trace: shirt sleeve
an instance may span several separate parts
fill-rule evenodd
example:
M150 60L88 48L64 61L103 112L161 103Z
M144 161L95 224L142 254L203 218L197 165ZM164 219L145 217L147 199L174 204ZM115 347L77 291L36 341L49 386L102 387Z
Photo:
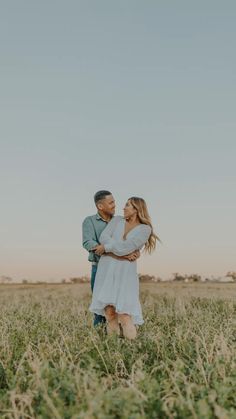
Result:
M128 254L138 249L141 249L147 241L151 233L151 227L147 225L142 224L139 228L136 229L135 234L133 234L129 239L129 237L125 240L114 240L111 236L104 244L103 242L105 249L106 253L111 252L118 256L123 256Z
M94 227L90 218L88 217L83 221L82 228L82 242L83 246L87 251L91 251L93 248L99 244L97 240L96 239L96 235L94 229Z

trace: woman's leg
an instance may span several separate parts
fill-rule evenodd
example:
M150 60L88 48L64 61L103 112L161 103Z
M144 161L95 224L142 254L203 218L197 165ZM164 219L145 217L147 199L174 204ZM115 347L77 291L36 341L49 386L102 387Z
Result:
M121 324L123 331L123 333L124 337L125 337L132 340L133 339L135 339L137 335L137 331L132 319L132 317L128 314L119 314L118 317L118 319Z
M107 333L110 334L114 333L114 332L118 334L120 333L120 330L118 320L118 315L115 310L115 307L111 305L109 305L105 307L105 315L107 322Z

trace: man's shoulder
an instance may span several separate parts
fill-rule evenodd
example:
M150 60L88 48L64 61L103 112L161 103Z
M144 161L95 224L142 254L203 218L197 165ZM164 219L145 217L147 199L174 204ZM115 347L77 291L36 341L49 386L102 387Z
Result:
M98 214L94 214L89 216L88 216L84 219L83 223L96 221L98 218ZM124 217L119 215L116 215L112 217L111 221L113 220L120 221L118 220L123 220Z
M92 220L96 219L97 214L96 216L96 214L88 216L83 220L83 223L89 222L90 221L94 221Z

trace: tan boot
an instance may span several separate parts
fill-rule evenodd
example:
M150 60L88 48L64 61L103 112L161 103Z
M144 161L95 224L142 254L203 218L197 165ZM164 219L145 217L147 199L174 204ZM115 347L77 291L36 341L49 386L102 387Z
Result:
M124 337L129 338L127 339L133 340L135 339L137 335L137 331L131 316L127 314L119 314L118 316L118 320L122 326L123 332Z
M118 320L118 315L115 311L115 307L110 305L105 307L105 315L107 322L107 334L109 335L115 333L118 335L120 334L120 330Z

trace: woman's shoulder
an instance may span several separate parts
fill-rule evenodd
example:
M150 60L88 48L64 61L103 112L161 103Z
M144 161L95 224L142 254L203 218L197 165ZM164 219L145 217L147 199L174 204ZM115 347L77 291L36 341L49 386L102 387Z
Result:
M124 218L121 216L113 216L111 220L108 224L110 226L116 227Z
M149 225L145 224L141 223L143 224L140 224L141 230L147 234L149 234L150 236L151 232L151 227Z
M114 222L118 224L119 222L124 221L124 217L123 217L119 215L115 216L113 216L112 220L114 220Z
M113 222L117 222L121 219L123 219L123 217L118 215L116 216L115 214L111 219L109 223Z

